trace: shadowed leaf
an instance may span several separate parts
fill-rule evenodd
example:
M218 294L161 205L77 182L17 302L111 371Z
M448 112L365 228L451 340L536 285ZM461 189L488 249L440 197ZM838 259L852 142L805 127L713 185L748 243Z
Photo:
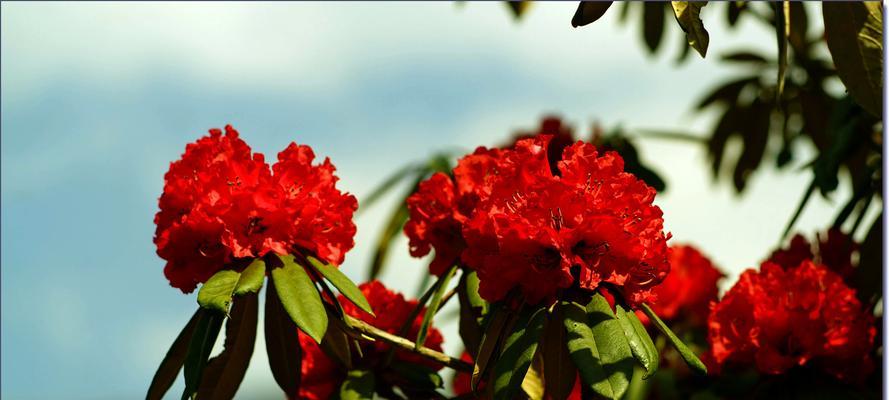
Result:
M352 369L351 349L349 343L349 336L346 332L346 327L344 322L338 317L332 314L330 307L325 307L328 314L329 325L320 345L323 352L346 370Z
M666 9L664 3L656 2L643 2L643 24L642 28L644 41L650 53L654 54L660 45L664 29L666 13Z
M416 164L410 164L401 168L387 178L360 202L360 206L359 211L365 210L374 204L384 195L388 192L399 182L413 174L417 173L421 170Z
M707 375L707 368L701 361L670 329L656 314L646 303L641 305L642 310L656 328L663 333L674 348L678 351L680 355L692 371L703 375Z
M216 310L204 309L200 309L199 315L194 334L190 340L188 352L184 364L184 369L185 387L182 398L192 398L200 386L202 377L210 354L220 331L222 323L224 319L224 315Z
M199 309L191 318L176 338L159 366L154 376L150 385L146 396L146 400L161 400L173 383L178 375L185 361L191 339L195 331L201 311Z
M825 38L839 76L854 99L872 115L882 117L883 58L882 7L881 2L826 2L822 4L824 21Z
M460 311L459 320L459 333L467 352L474 358L480 344L483 332L479 323L484 313L484 309L486 304L478 295L478 278L475 272L464 271L461 275L457 290Z
M554 400L565 400L573 389L577 374L577 369L572 360L567 345L567 336L564 324L564 307L561 303L557 303L549 317L542 340L543 375L547 395Z
M869 230L866 237L862 243L860 249L859 265L854 271L852 279L860 299L867 304L882 297L882 287L883 259L884 255L883 250L883 214L881 213Z
M520 19L531 5L531 1L507 1L506 3L513 15L516 20Z
M740 16L744 11L747 7L747 1L726 1L727 6L727 10L726 19L730 27L734 27L739 19Z
M375 382L375 378L372 372L365 370L351 370L348 374L340 388L339 396L340 400L359 400L372 399L373 397Z
M686 34L687 43L700 54L702 58L706 56L707 49L709 44L709 35L704 27L700 17L701 8L707 5L707 1L672 1L671 4L677 21L682 29Z
M571 23L573 27L584 26L593 22L594 22L603 16L612 3L611 1L581 1L579 4L575 14L572 19Z
M474 365L471 383L472 390L476 391L481 378L487 373L490 362L497 359L491 360L497 352L501 337L509 319L509 313L500 307L494 309L489 316L490 318L477 353L477 357L474 358Z
M226 335L223 352L210 360L204 372L198 392L198 399L233 399L246 373L254 348L258 318L258 295L253 293L235 298L230 317L226 324Z
M546 307L525 307L519 314L513 328L504 341L500 355L494 366L494 378L493 382L494 398L507 400L514 399L520 388L536 351L546 318Z
M287 314L280 301L274 280L270 279L266 291L264 321L264 331L268 361L273 377L280 388L284 391L288 398L297 398L301 381L301 356L302 351L300 345L297 326Z
M749 85L759 81L759 76L755 75L728 82L718 87L702 99L695 107L698 111L718 102L730 106L734 106L743 90Z

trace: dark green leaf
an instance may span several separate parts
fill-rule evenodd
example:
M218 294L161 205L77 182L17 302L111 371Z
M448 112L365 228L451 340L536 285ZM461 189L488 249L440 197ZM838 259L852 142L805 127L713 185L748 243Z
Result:
M759 75L755 75L728 82L717 88L702 99L695 107L697 110L701 110L709 106L718 102L731 107L735 105L742 91L749 85L759 81Z
M397 362L391 364L390 368L401 378L408 382L408 386L414 389L422 389L431 390L438 389L443 387L443 380L437 372L425 366L411 363Z
M327 356L335 361L346 370L352 369L351 349L349 343L349 336L346 332L345 322L335 315L331 315L330 307L325 307L328 314L329 323L328 328L320 345L321 348Z
M532 1L518 0L512 0L510 1L506 1L506 3L513 15L516 20L520 19L530 6Z
M185 387L182 398L185 399L192 398L195 394L200 386L202 376L210 354L220 331L222 323L224 319L224 315L215 310L205 309L201 308L194 334L190 341L188 350L184 365L184 369Z
M860 249L859 265L854 272L851 280L855 287L860 298L867 304L872 302L882 297L883 251L883 214L881 213L869 230L866 237L862 243Z
M811 196L816 186L815 180L809 185L809 186L803 196L797 208L782 233L781 240L783 241L788 235L796 222L801 215Z
M573 27L584 26L593 22L594 22L603 16L612 3L611 1L581 1L571 22Z
M243 295L249 293L255 293L260 290L264 281L266 268L265 263L262 259L256 259L243 270L236 285L234 292L235 295Z
M725 54L720 58L724 61L742 63L761 64L766 64L769 62L766 58L759 54L747 51L739 51ZM753 77L752 79L758 79L758 77ZM744 78L746 79L750 79L752 78Z
M791 1L790 4L790 10L789 15L790 27L789 42L796 52L803 54L807 50L808 16L806 10L806 6L804 2Z
M629 14L629 7L634 4L631 2L620 2L621 6L621 7L618 20L621 24L625 23Z
M159 366L154 376L150 385L146 396L146 400L161 400L173 383L178 375L185 361L191 339L195 331L199 317L201 313L200 308L191 318L176 338Z
M264 321L264 325L267 355L270 368L275 381L284 392L288 398L297 398L301 381L301 350L297 326L287 314L278 296L274 280L270 279L266 291Z
M745 10L747 6L746 1L727 1L727 21L730 26L734 27L743 11Z
M852 96L862 107L875 116L882 117L883 58L882 7L881 2L826 2L822 5L824 21L825 38L839 76Z
M645 314L651 321L659 331L663 333L671 344L679 353L683 359L693 371L701 374L706 375L707 371L706 367L694 353L681 341L647 304L642 304L642 309Z
M768 141L772 109L771 105L757 98L744 112L746 116L740 124L741 133L743 141L743 149L733 172L733 181L736 189L739 193L744 190L750 176L761 164Z
M372 399L374 394L375 378L372 372L365 370L351 370L348 374L345 380L341 385L339 394L341 400L359 400Z
M198 293L197 300L199 305L204 308L217 310L227 315L233 293L240 277L240 273L232 270L221 270L208 279L201 287Z
M707 5L707 1L672 1L671 4L677 21L682 29L686 34L688 44L698 52L702 58L706 56L707 49L709 44L709 35L704 27L700 17L701 8Z
M785 0L780 3L774 4L776 11L776 31L778 47L778 75L777 82L776 97L780 103L783 93L788 60L788 40L790 33L790 2Z
M474 392L478 388L478 384L482 377L486 375L490 361L497 361L492 359L497 352L498 347L502 335L509 319L509 312L498 307L489 315L490 320L488 323L480 345L474 360L474 368L471 381L471 386Z
M546 318L546 307L526 307L520 312L517 320L513 326L513 329L505 339L500 356L494 366L494 379L493 383L494 399L514 399L521 386L536 351Z
M273 268L271 272L278 295L284 308L300 329L314 339L317 343L321 342L327 328L328 320L321 298L314 283L304 268L295 262L293 256L288 255L279 257L283 264L280 268Z
M441 304L442 298L448 287L448 283L455 273L458 267L454 266L451 266L439 279L437 283L437 287L434 292L428 307L424 315L415 343L415 348L421 347L425 342L429 326L431 323Z
M570 357L567 345L567 337L564 322L563 304L557 303L554 307L546 326L542 340L543 376L547 395L553 400L565 400L573 389L577 375L577 369Z
M420 169L418 166L412 163L401 168L387 178L375 189L366 197L361 201L359 211L362 211L374 204L386 193L390 191L397 183L413 174L419 173Z
M381 273L389 254L392 244L401 231L405 223L409 219L409 214L406 203L406 198L415 191L423 175L414 182L407 194L399 200L396 208L390 216L378 238L373 254L371 264L368 281L377 279Z
M656 52L661 42L664 29L666 14L665 4L660 2L643 2L643 37L647 47L652 54Z
M372 308L359 288L344 274L336 267L323 263L315 258L310 256L308 260L315 270L319 272L326 279L333 284L341 294L367 313L374 315Z
M223 352L209 361L202 377L198 392L198 399L233 399L246 373L254 348L258 318L258 294L252 293L237 297L234 301L230 317L226 324L226 334Z
M476 273L464 270L458 283L457 292L460 313L459 318L459 326L458 330L467 352L474 358L476 352L481 342L482 334L481 327L479 321L482 316L484 306L486 303L482 302L480 306L476 306L471 299L473 296L480 299L477 292L478 288L478 279Z
M652 375L658 369L660 356L658 351L647 331L633 311L626 311L620 305L616 305L615 310L615 315L623 330L632 353L646 371L644 377L646 379Z
M628 388L633 366L632 354L619 323L615 319L606 301L597 294L586 309L575 303L563 302L565 315L565 327L567 331L568 349L584 383L599 395L611 399L619 399ZM601 301L603 301L607 312L602 308Z

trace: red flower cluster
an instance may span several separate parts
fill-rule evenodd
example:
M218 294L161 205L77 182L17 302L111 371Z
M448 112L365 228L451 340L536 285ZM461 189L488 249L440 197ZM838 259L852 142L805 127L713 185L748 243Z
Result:
M498 301L514 288L519 288L529 303L553 300L558 290L576 283L587 289L596 289L602 281L620 288L631 303L646 301L651 297L651 288L660 283L669 270L668 255L661 210L652 204L656 191L624 170L622 158L614 152L599 154L593 145L578 142L566 147L553 174L548 157L551 135L519 140L512 148L490 150L482 147L459 161L452 180L442 173L432 176L408 201L412 217L405 229L414 256L425 255L432 246L437 251L432 272L440 271L439 267L455 262L458 255L465 265L479 272L481 296L490 301Z
M727 292L720 302L714 304L708 322L711 351L710 358L717 368L727 364L753 364L761 373L780 374L796 365L813 365L842 380L851 382L863 380L873 368L870 352L876 332L873 316L863 308L854 291L845 284L840 276L827 268L809 261L805 261L795 267L785 269L776 264L768 262L762 265L760 271L748 270L743 273L735 286Z
M327 158L321 165L312 165L314 155L310 147L292 144L278 154L278 161L270 170L261 153L254 153L231 126L226 126L224 135L220 129L210 129L210 134L187 146L181 159L172 163L165 177L165 187L159 201L160 210L155 217L157 254L167 262L164 272L173 287L189 292L233 260L260 257L271 251L281 254L287 254L298 249L335 264L342 263L345 254L354 244L355 227L351 217L358 205L355 198L336 189L335 169Z
M365 312L341 296L339 298L346 314L364 321L380 329L397 335L402 325L417 304L416 300L407 301L402 294L391 291L377 281L372 281L359 286L377 316L375 317ZM328 399L338 390L346 376L346 371L325 355L319 345L307 335L300 331L299 335L303 353L301 369L302 377L300 388L300 398L312 400ZM380 341L370 342L361 341L361 358L353 350L353 362L359 364L361 368L373 369L387 353L391 346ZM397 361L414 364L419 364L437 371L441 366L412 353L397 348L394 356ZM443 337L438 330L430 326L424 346L441 352ZM408 338L414 338L418 333L425 312L425 308L414 320L408 332Z
M824 265L848 279L854 268L853 261L853 255L858 251L859 245L848 235L836 228L832 228L825 234L817 234L815 242L811 243L799 233L792 238L788 247L774 251L767 261L780 265L785 269L797 266L804 260L811 260Z
M671 321L681 320L692 327L705 327L711 301L716 301L718 297L718 282L725 276L708 258L691 245L672 245L670 255L670 272L660 285L656 286L653 290L657 297L656 303L650 305L656 314L664 320ZM647 318L642 312L637 312L643 322L648 322Z

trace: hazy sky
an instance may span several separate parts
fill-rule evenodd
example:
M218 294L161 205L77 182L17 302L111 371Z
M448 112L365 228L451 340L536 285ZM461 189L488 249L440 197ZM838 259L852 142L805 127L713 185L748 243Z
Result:
M616 9L585 29L570 28L575 3L534 4L523 21L514 22L503 3L442 3L326 4L2 3L2 133L0 137L2 270L2 398L7 399L98 399L141 398L167 348L196 307L195 298L168 286L153 244L153 219L168 164L209 128L233 124L252 147L272 158L291 141L308 144L337 165L342 187L361 198L397 167L446 147L471 148L503 142L514 130L534 128L543 114L557 113L585 134L594 120L607 127L656 128L706 133L713 117L692 114L691 106L710 86L738 72L715 62L718 54L738 46L776 51L773 33L743 18L738 32L725 29L723 4L704 8L703 17L711 38L710 56L705 61L696 56L679 68L673 62L683 38L671 19L660 55L653 57L644 52L637 17L628 25L618 26ZM744 196L736 197L727 182L712 183L703 149L683 142L640 141L642 157L666 176L670 189L657 198L675 242L694 242L730 274L729 285L743 268L756 265L773 247L810 178L809 172L773 172L770 165L757 173ZM364 278L372 242L393 198L359 216L356 248L349 253L342 269L356 281ZM424 261L411 260L402 240L383 280L388 285L413 295ZM267 367L262 335L241 393L250 398L280 398ZM817 197L798 224L806 233L828 225L836 205ZM454 322L445 323L448 353L460 354ZM795 170L813 153L803 144ZM849 195L844 187L833 195L837 204ZM182 392L178 382L171 398Z

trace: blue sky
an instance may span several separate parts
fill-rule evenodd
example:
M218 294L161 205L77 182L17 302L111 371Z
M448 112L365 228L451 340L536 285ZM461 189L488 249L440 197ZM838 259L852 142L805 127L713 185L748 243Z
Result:
M441 4L171 3L2 3L2 69L0 87L2 94L0 260L2 307L2 398L15 399L58 397L77 399L140 398L168 345L196 307L194 294L187 296L168 286L162 274L163 262L154 254L152 221L168 164L209 128L232 123L253 148L271 157L291 141L309 144L337 165L343 188L361 197L397 167L443 148L498 144L517 129L535 127L541 115L556 112L584 133L593 121L612 126L706 132L713 116L691 114L691 105L707 88L736 72L708 58L677 67L672 63L682 39L671 20L658 58L644 53L638 25L618 26L615 10L583 30L569 27L574 3L535 4L521 23L513 21L504 5L496 3ZM757 174L745 196L737 198L726 184L712 184L702 149L685 144L649 140L640 144L643 157L666 175L670 190L658 198L675 241L696 243L730 273L730 284L742 269L756 264L774 245L809 178L808 173L776 173L767 168ZM703 16L711 35L710 57L737 45L774 51L773 34L744 19L738 32L725 29L721 6L705 8ZM375 230L391 205L383 204L358 217L357 247L348 254L343 270L356 280L363 279ZM406 243L399 243L384 283L411 294L424 263L408 257ZM260 341L241 393L250 398L278 398ZM832 218L834 204L819 198L808 208L799 225L806 232L826 225ZM460 345L452 338L445 349L456 355ZM833 195L837 202L847 196L844 188ZM455 332L454 323L443 323L446 332Z

